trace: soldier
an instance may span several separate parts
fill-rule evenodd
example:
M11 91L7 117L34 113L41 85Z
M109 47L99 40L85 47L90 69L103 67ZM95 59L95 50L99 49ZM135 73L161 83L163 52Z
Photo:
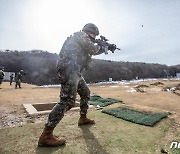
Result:
M4 67L2 67L0 71L0 87L2 83L2 81L5 75L4 71ZM1 86L0 88L1 90Z
M13 80L14 76L12 73L10 76L10 85L12 85Z
M22 76L25 75L23 70L20 70L20 72L16 73L15 78L16 85L15 83L15 89L17 89L18 85L20 89L21 88L21 84Z
M88 69L91 59L92 55L97 55L105 52L108 48L94 44L95 38L99 35L99 31L96 25L92 24L93 23L88 23L83 27L82 31L76 32L71 36L67 38L63 45L59 55L59 59L57 63L57 66L60 83L61 85L60 100L55 106L52 110L48 117L47 123L45 125L43 132L38 141L38 146L60 146L65 144L66 140L63 138L58 138L53 135L53 131L56 126L61 120L63 117L65 112L73 107L75 103L76 96L77 92L81 97L80 102L80 117L78 122L78 126L90 124L95 124L95 121L87 118L88 102L90 98L90 91L86 84L85 80L82 76L82 72L84 69ZM113 46L111 46L111 50L117 49Z

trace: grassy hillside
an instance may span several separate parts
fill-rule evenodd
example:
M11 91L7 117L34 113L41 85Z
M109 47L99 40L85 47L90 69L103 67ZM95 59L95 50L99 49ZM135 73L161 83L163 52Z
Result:
M57 73L56 66L56 62L60 55L39 50L25 51L10 51L8 50L4 52L0 51L0 69L3 65L5 67L5 71L13 72L17 72L22 69L29 74L22 79L27 83L30 83L38 85L49 84L55 84L59 83ZM169 66L158 64L154 64L139 62L117 62L108 60L103 60L93 59L92 64L89 70L83 72L83 74L85 79L88 83L92 83L102 81L107 81L111 78L116 81L117 80L129 80L137 78L135 77L142 78L160 78L170 76L175 76L176 72L180 72L180 68L178 66Z

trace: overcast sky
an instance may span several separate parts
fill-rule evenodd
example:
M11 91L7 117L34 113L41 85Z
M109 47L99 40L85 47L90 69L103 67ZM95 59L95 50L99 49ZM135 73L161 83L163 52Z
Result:
M90 22L96 24L100 30L100 34L106 36L110 41L110 43L114 43L123 50L120 51L116 50L114 54L103 55L96 56L93 58L106 59L118 61L156 63L170 65L180 64L180 0L0 0L0 49L21 50L26 50L39 49L55 53L59 53L65 39L75 32L81 30L84 25Z

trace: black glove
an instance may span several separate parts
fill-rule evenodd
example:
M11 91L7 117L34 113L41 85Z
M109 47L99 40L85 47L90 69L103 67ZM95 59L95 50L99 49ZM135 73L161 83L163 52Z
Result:
M108 50L112 51L114 54L114 52L116 49L117 48L115 44L111 44L108 46Z

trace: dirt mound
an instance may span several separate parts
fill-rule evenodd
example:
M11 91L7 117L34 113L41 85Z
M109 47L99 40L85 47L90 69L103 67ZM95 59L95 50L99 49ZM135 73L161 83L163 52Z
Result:
M144 84L140 85L139 85L134 88L146 88L150 86L146 85L142 85Z
M145 91L143 89L137 88L136 91L139 92L144 93Z
M174 86L169 87L171 86L164 87L162 90L164 91L171 92L172 92L177 95L180 96L180 84L178 84Z
M161 85L165 85L161 82L156 82L149 85L153 85L158 86Z
M176 87L176 91L175 89L174 94L178 95L179 97L180 95L180 85L179 83Z
M176 90L178 91L174 91L173 93L179 96L180 96L180 90Z
M145 91L144 87L145 88L148 88L150 86L142 84L140 85L135 86L136 91L139 92L144 93Z
M176 90L180 90L180 85L179 83L176 87Z

